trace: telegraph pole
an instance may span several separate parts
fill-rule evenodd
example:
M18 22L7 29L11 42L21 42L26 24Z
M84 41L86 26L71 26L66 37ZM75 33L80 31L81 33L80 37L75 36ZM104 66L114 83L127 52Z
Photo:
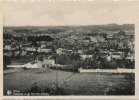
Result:
M59 93L58 88L58 78L57 67L55 65L56 71L56 92ZM57 63L57 56L56 58L56 65Z

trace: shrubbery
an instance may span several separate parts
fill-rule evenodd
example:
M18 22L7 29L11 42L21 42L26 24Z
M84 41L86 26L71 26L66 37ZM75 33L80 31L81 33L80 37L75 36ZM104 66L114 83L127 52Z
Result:
M27 95L29 92L30 95L34 94L32 95L36 94L40 94L41 96L42 93L46 93L48 95L67 95L68 94L65 90L65 89L59 86L54 85L56 86L53 87L41 88L37 85L37 82L35 82L35 84L28 90L26 90Z
M124 74L125 77L123 78L126 79L126 80L128 84L127 85L126 84L124 88L118 88L116 87L112 89L110 88L108 92L107 90L107 95L135 95L135 74Z

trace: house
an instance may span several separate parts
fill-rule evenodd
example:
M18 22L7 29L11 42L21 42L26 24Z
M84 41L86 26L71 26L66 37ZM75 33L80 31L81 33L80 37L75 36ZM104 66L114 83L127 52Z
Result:
M50 53L52 50L47 48L42 48L41 51L42 52Z
M23 56L27 54L27 51L26 50L22 50L20 54L20 56Z
M101 57L107 57L108 56L108 52L106 51L100 51L99 53Z
M130 36L128 37L133 36L135 35L134 32L134 31L125 31L125 36Z
M32 61L24 65L26 68L38 68L38 66L36 62L37 61Z
M91 36L90 39L91 42L98 42L96 37Z
M20 51L14 51L14 56L18 56L20 53Z
M105 42L105 38L102 36L96 36L97 40L101 42Z
M68 54L72 53L72 50L66 50L65 53Z
M134 44L132 42L128 42L127 46L128 44L128 48L133 49L134 49Z
M21 47L22 50L27 48L27 44L23 44Z
M108 41L110 44L116 44L117 43L117 39L113 39ZM107 41L105 42L107 43Z
M113 39L113 35L108 35L107 34L106 39L109 40Z
M87 52L87 50L78 50L78 53L81 54L86 54Z
M127 59L133 61L135 58L134 54L132 54L129 52L128 54L124 54L125 59Z
M28 39L28 37L26 36L21 37L23 38L23 40L27 41Z
M37 49L33 46L29 45L31 46L27 46L26 49L28 51L37 51Z
M45 44L41 44L40 48L41 47L42 48L46 46Z
M10 39L3 39L3 42L7 44L8 42L8 44L11 43L12 40Z
M107 61L111 61L111 58L113 58L109 55L106 57Z
M62 48L58 48L56 51L57 54L60 54L61 53L63 49Z
M43 66L46 67L54 67L55 65L55 60L53 59L44 59L42 63Z
M119 49L120 48L124 48L124 43L117 43Z
M110 49L110 51L109 49L110 53L115 52L117 51L114 49Z
M38 68L42 68L42 61L41 61L37 59L37 66Z
M89 43L91 41L89 40L84 40L85 43Z
M18 50L20 48L19 45L12 44L14 45L11 46L11 50Z
M9 56L12 56L12 51L5 51L4 50L3 55L11 57Z
M44 52L48 53L52 52L52 48L51 50L52 47L48 46L46 46L42 48L40 47L38 47L37 50L39 52Z
M38 51L40 54L41 50L41 47L38 47L37 49L37 53Z
M92 57L94 56L92 55L88 55L84 54L86 55L80 55L81 59L93 58Z
M67 51L63 49L59 54L65 54L66 52Z
M122 58L122 54L124 53L121 52L112 52L112 53L111 57L117 59L121 59Z
M125 35L126 31L125 33L125 30L120 30L120 31L115 34L118 35Z
M126 54L128 55L124 55L127 57L124 58L132 61L135 59L133 55L129 54Z
M32 51L33 47L32 45L27 45L26 48L27 51Z
M68 38L70 37L66 38L67 45L68 44L74 44L75 42L76 41L72 38Z
M5 44L4 47L5 50L11 50L11 45L9 44Z

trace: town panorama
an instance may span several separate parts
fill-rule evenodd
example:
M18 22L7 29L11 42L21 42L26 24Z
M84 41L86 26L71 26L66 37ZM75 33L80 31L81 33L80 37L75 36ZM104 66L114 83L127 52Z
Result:
M4 81L4 95L135 95L135 82L134 78L135 60L135 39L134 24L124 24L120 25L116 24L107 24L105 25L96 25L74 26L32 26L10 27L4 27L3 32L3 59Z

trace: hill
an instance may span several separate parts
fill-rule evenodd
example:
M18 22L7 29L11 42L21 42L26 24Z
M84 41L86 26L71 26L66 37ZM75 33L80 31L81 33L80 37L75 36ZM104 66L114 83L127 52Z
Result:
M35 30L35 32L40 31L45 31L43 32L48 31L50 31L47 33L55 33L62 32L66 31L71 30L79 32L89 32L87 31L91 32L100 31L100 30L109 31L126 30L133 30L135 29L135 25L133 24L125 24L121 25L115 24L108 24L104 25L94 25L78 26L26 26L14 27L10 27L8 26L4 27L4 30L8 30L18 32L30 32L34 33Z

